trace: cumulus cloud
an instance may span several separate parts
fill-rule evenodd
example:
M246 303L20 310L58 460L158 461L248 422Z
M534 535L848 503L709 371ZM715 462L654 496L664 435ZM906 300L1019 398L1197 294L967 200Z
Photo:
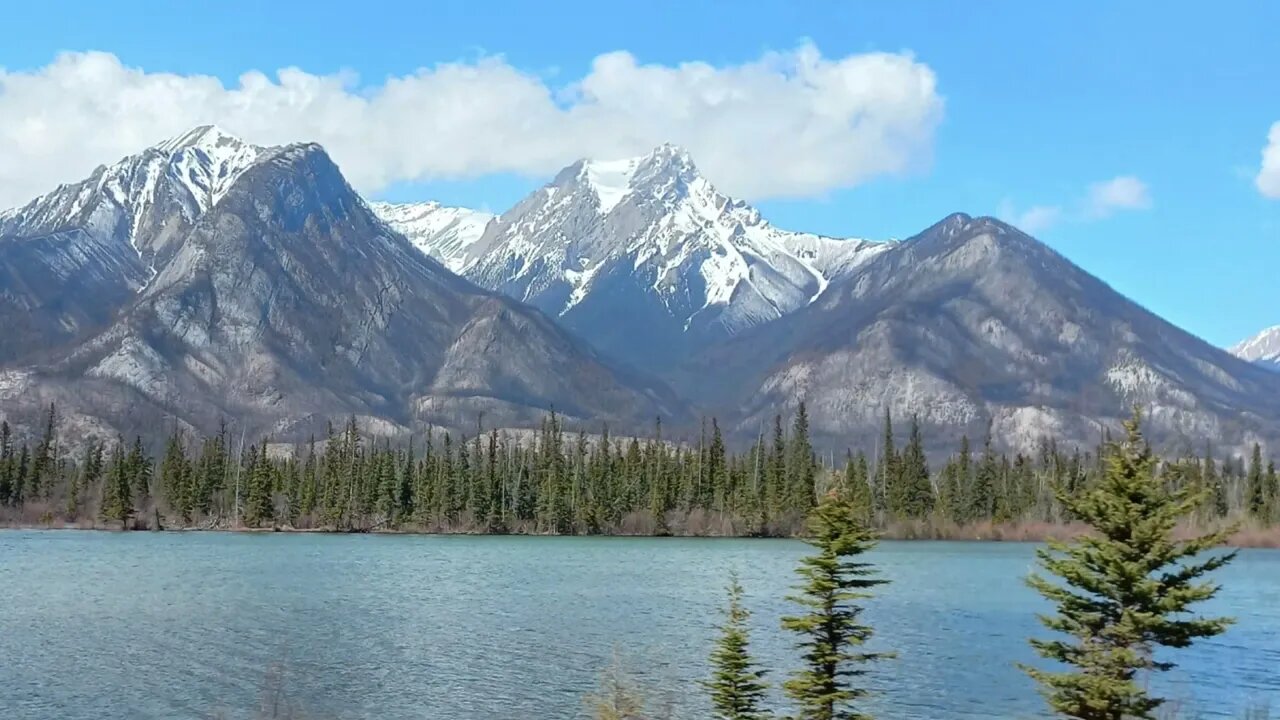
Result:
M1261 168L1255 180L1257 188L1266 197L1280 200L1280 122L1275 122L1270 129L1267 146L1263 149Z
M1151 208L1152 201L1148 186L1136 176L1127 175L1088 184L1082 198L1072 205L1079 208L1072 211L1060 204L1034 205L1021 210L1007 197L999 203L996 214L1002 219L1029 234L1043 232L1064 221L1081 222L1105 219L1122 210L1137 210Z
M396 181L469 178L502 171L542 177L581 157L622 157L646 151L665 141L683 145L723 190L748 198L809 196L858 184L878 175L908 172L927 164L943 105L932 69L907 54L870 53L825 59L813 44L789 52L769 53L750 63L723 67L697 62L669 65L643 64L626 51L597 56L586 76L557 87L496 57L438 65L366 86L350 73L319 77L296 68L243 74L230 88L214 77L158 73L124 66L112 53L65 53L34 72L0 72L0 208L21 203L59 183L83 179L96 165L113 161L201 124L215 123L253 143L276 144L305 140L323 143L357 189L370 194Z
M1148 209L1151 205L1149 189L1143 181L1133 176L1119 176L1112 179L1091 184L1088 189L1086 212L1096 218L1108 217L1121 210Z

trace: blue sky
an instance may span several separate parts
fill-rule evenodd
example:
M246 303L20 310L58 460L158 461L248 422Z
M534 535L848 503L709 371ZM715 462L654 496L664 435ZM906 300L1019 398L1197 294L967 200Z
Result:
M1030 221L1039 238L1143 305L1215 344L1226 345L1280 321L1280 200L1265 198L1255 183L1269 128L1280 119L1279 3L1052 3L659 2L634 3L398 2L129 3L30 3L10 8L0 64L8 73L39 73L63 51L101 50L144 72L215 77L230 88L247 72L294 67L317 76L354 72L353 93L440 63L474 63L493 57L557 90L589 75L598 56L622 49L639 63L673 67L694 60L725 69L810 45L830 60L872 52L905 53L933 73L942 110L926 144L904 171L883 172L796 196L755 202L779 226L838 235L905 238L954 210ZM499 170L381 183L374 195L393 200L425 199L502 210L548 178L546 173ZM1119 177L1137 178L1146 190L1143 197L1102 208L1088 199L1091 185ZM20 123L23 116L0 111L0 123Z

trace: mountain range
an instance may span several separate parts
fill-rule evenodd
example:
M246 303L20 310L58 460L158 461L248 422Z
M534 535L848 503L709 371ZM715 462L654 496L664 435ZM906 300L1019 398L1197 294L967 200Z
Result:
M1277 358L1280 334L1236 348L1236 358L1161 320L1031 237L995 219L954 214L904 242L829 237L777 229L749 204L720 193L683 150L667 144L635 159L578 161L500 216L427 203L368 203L354 191L321 146L305 143L264 149L207 126L142 151L0 215L0 320L9 331L0 347L0 416L29 426L49 402L57 402L65 423L85 434L153 432L170 424L208 432L225 418L281 440L299 440L350 414L376 432L401 432L430 423L455 427L535 425L552 408L575 421L640 432L659 417L670 426L692 428L699 414L714 413L733 437L753 438L775 414L806 400L816 438L829 447L869 446L887 409L899 419L914 413L932 434L979 437L989 431L1002 443L1029 448L1043 436L1089 445L1137 404L1157 442L1190 447L1209 440L1234 447L1280 441L1280 375L1252 361Z
M637 423L662 415L682 420L689 411L662 383L606 359L541 313L455 276L386 227L347 183L323 149L312 143L265 149L249 145L207 126L99 170L83 182L60 188L0 217L0 267L4 267L0 322L21 332L4 343L0 396L6 415L29 418L56 401L67 424L102 433L165 427L167 422L206 432L227 417L251 431L290 440L325 431L326 422L355 414L370 428L391 431L417 423L474 424L482 414L490 424L530 425L554 408L572 418Z

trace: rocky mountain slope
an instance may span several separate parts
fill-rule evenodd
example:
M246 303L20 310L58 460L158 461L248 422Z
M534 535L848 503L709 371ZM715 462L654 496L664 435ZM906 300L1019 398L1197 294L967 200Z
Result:
M850 272L885 249L888 245L853 239L841 240L775 229L751 206L721 194L697 169L687 152L666 144L641 157L615 161L581 161L564 169L549 183L494 220L463 216L434 207L424 214L414 206L379 205L375 208L391 225L415 240L419 246L478 284L540 308L608 354L656 370L675 365L693 351L789 313L819 298L831 280ZM488 222L478 236L474 233L481 219Z
M1015 446L1031 447L1043 435L1089 445L1137 404L1148 415L1150 436L1170 445L1197 445L1210 438L1234 445L1280 440L1280 376L1242 361L1161 320L1021 231L992 219L953 215L917 236L880 253L848 277L834 283L815 302L779 321L755 327L703 352L678 371L677 388L725 416L736 417L738 431L752 433L780 408L806 398L814 428L829 440L874 437L886 408L900 418L916 413L934 434L984 436L989 422L996 437Z
M1262 331L1257 335L1245 340L1230 348L1229 352L1242 359L1272 370L1280 371L1280 326L1275 326Z
M476 287L423 255L376 217L318 145L255 148L208 127L100 170L82 184L66 186L2 217L0 253L7 313L34 308L36 332L9 347L0 377L0 408L10 417L30 416L52 400L72 425L100 431L150 429L176 422L207 431L225 417L284 439L322 430L327 421L355 413L384 428L431 422L473 427L481 414L489 425L534 423L553 407L572 418L649 424L654 416L683 417L686 408L659 382L608 361L534 309ZM44 272L45 283L14 283L34 271Z

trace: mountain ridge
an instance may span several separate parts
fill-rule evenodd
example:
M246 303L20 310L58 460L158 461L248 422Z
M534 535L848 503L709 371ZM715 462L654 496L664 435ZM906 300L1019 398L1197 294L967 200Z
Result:
M153 261L146 283L134 283L102 327L84 329L55 361L26 364L10 362L0 371L6 414L36 414L48 400L88 428L182 424L204 432L221 418L230 416L263 432L297 439L335 418L353 414L396 428L419 422L463 426L482 413L496 423L530 424L553 407L582 419L646 422L655 417L683 418L687 410L659 381L611 363L532 309L482 289L447 271L377 219L319 145L299 143L259 152L222 187L209 186L208 205L196 205L184 183L168 182L154 172L139 177L143 191L116 195L105 182L93 186L107 196L86 196L86 202L112 211L111 233L93 231L120 254L134 254L134 267ZM474 364L465 358L487 354L478 342L501 348L521 362ZM122 161L121 167L151 167L154 148ZM0 262L23 241L16 236L0 236ZM162 145L178 153L209 135L206 131L187 141ZM168 224L147 220L156 202L165 207ZM63 260L56 254L41 259L52 267Z

